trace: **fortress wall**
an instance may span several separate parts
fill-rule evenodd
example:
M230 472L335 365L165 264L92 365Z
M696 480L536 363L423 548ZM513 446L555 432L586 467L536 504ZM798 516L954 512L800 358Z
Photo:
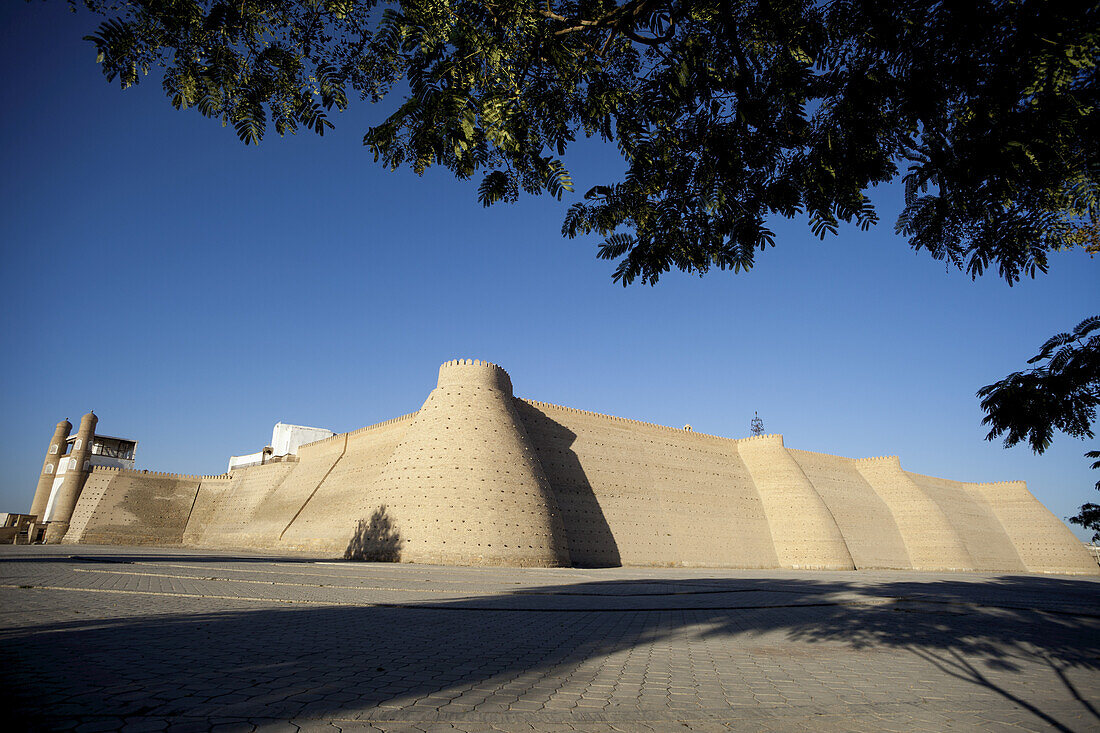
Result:
M908 553L912 569L929 571L950 570L975 570L974 562L958 532L946 515L944 509L935 501L902 470L897 455L854 460L854 465L861 475L885 503L893 516Z
M673 547L668 514L660 497L652 488L653 481L648 463L629 424L607 421L604 416L517 399L517 410L523 420L534 449L556 496L572 562L584 566L616 566L622 564L674 564L679 558Z
M860 474L853 459L807 451L788 449L788 453L793 457L830 511L840 530L857 569L885 568L892 569L909 569L911 565L904 541L889 507Z
M280 464L267 464L271 466L287 466L285 476L273 471L271 480L273 485L265 494L258 491L251 495L262 499L253 507L245 529L225 531L216 541L221 546L231 546L262 548L274 547L284 531L309 499L322 479L343 454L347 434L340 434L300 447L296 461Z
M255 523L257 516L263 516L264 505L285 479L299 464L295 462L278 462L239 468L231 472L231 480L220 498L216 511L209 518L201 535L189 532L190 543L198 547L219 548L234 548L265 547L264 535L260 529L263 525Z
M973 560L973 570L985 571L1022 572L1025 568L1004 528L984 498L970 491L963 482L954 481L905 472L908 477L926 494L939 504Z
M223 500L234 483L234 479L227 474L222 476L210 477L204 477L201 482L183 534L183 545L199 545L210 523L215 520L222 505Z
M354 555L424 563L535 566L569 565L569 555L555 498L514 406L510 378L499 366L475 360L457 360L440 366L438 384L408 426L406 432L378 477L374 499L386 511L376 514L358 537Z
M855 565L844 538L831 512L801 468L784 446L781 435L766 435L737 441L737 448L758 490L771 530L780 567L802 569L854 569Z
M529 400L515 402L558 500L573 562L579 565L640 565L673 564L745 567L775 567L777 563L770 533L758 495L732 440Z
M79 542L92 518L99 503L105 494L112 480L117 474L116 472L103 471L98 467L94 467L88 477L73 512L68 529L62 541L71 537L73 543Z
M377 492L377 482L383 467L404 435L415 413L346 434L346 450L340 453L328 449L325 461L312 459L306 452L315 444L303 447L301 467L290 479L305 485L312 484L311 495L299 506L297 516L286 526L277 546L285 549L327 552L342 555L353 547L358 530L370 528L373 515L379 511L382 503Z
M695 434L690 431L665 431L642 428L637 431L644 454L648 456L653 484L671 520L673 544L680 564L688 566L775 567L778 563L772 532L768 524L761 498L733 441Z
M79 518L74 511L74 518L64 539L66 543L140 545L148 544L163 545L181 544L185 527L203 477L96 467L91 473L78 502Z
M762 568L895 568L1100 574L1100 569L1067 527L1035 500L1023 483L969 484L905 472L896 456L856 460L786 448L778 435L735 440L513 397L511 381L504 369L484 361L458 360L441 365L437 385L418 412L301 446L295 459L243 468L223 476L193 476L95 468L88 476L68 522L52 526L64 541L302 550L340 554L348 558L467 565L556 566L673 565Z
M983 498L1002 525L1023 565L1028 572L1099 575L1100 568L1084 546L1066 525L1035 499L1022 481L965 484L971 492Z

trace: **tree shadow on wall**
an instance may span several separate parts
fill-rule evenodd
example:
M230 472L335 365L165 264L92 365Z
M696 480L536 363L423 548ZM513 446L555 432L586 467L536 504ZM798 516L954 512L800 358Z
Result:
M381 505L372 514L368 520L359 519L355 532L344 553L344 560L388 562L399 562L403 543L404 542L387 513L385 505Z
M533 443L544 472L554 491L564 528L572 565L576 567L620 567L622 563L616 541L577 454L571 448L577 435L536 407L521 400L516 400L517 410Z

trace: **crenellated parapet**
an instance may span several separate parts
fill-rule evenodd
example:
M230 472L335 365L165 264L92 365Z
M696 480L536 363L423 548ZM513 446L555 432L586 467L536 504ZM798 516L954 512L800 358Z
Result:
M354 436L362 433L376 430L411 420L416 416L418 411L403 415L350 431L345 435Z
M511 397L513 393L512 383L509 375L503 368L490 362L473 359L459 359L445 362L439 367L437 388L445 388L449 386L484 387L500 390Z
M230 479L231 475L227 473L212 475L184 474L117 467L107 466L92 466L90 474L132 476L154 479L192 480L194 481L224 479Z
M885 456L865 457L866 458L853 459L857 464L866 465L885 464L896 465L900 470L900 461L899 456L895 455L883 455Z
M734 442L738 440L726 437L694 431L693 429L680 428L592 411L526 398L515 398L520 401L536 408L558 410L602 420L670 432L688 434L694 437Z
M750 436L733 440L740 445L752 446L753 445L774 445L780 447L784 447L784 440L782 434L763 434L756 436Z

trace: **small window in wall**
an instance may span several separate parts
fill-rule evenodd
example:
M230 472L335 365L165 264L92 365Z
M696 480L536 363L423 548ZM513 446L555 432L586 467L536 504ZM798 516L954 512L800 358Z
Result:
M71 458L68 465L68 469L71 470L75 470L77 465L76 462L75 458Z
M78 438L75 441L73 450L80 450L82 445L82 440Z
M47 464L44 473L49 474L53 474L54 470L54 466L51 464Z
M56 455L58 452L59 448L58 444L53 444L48 452L52 455Z
M84 472L89 470L91 465L90 461L85 461L83 467Z

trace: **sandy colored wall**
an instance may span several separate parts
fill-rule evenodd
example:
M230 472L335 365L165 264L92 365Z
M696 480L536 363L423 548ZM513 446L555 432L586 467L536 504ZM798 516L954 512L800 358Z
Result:
M312 493L279 540L279 548L325 552L339 556L356 551L356 538L373 531L381 532L383 498L378 495L377 483L382 470L405 433L414 415L408 415L347 434L309 445L302 448L302 462L300 470L311 472L308 480L295 474L294 479L306 485L313 484ZM324 455L324 460L309 455L315 451ZM385 554L380 543L376 549Z
M95 468L91 472L78 501L63 542L70 543L144 545L170 545L183 543L183 535L202 477L107 468Z
M72 516L65 541L175 544L205 547L312 551L345 558L470 565L672 565L765 568L968 570L1100 574L1079 541L1020 484L970 484L906 472L895 456L857 460L787 448L779 434L734 440L514 397L510 377L498 366L474 359L443 363L435 386L418 412L302 446L294 460L238 469L226 476L192 477L98 469L91 472Z
M509 376L499 366L476 360L459 360L441 365L437 385L407 427L371 489L366 487L379 511L364 527L353 555L366 557L387 556L406 561L451 564L556 566L569 564L569 555L556 500L516 410Z
M975 564L956 528L947 516L943 508L903 471L897 455L854 460L857 470L889 508L904 542L913 569L928 571L952 570L975 570Z
M556 496L573 564L585 566L682 564L748 567L776 567L777 560L761 500L737 451L735 441L528 400L517 400L517 408Z
M233 479L228 475L202 479L196 498L188 518L183 535L183 541L184 545L198 546L201 542L209 524L217 520L219 510L222 504L222 500L234 483Z
M765 513L771 528L780 567L803 569L854 569L855 565L839 527L827 506L798 464L785 448L781 435L763 435L738 441L738 449L760 494Z
M112 479L117 476L116 472L93 470L89 475L74 509L71 520L64 538L74 543L82 541L86 528L94 515L99 503L107 491Z
M1061 521L1034 498L1022 481L966 484L967 489L986 502L990 510L998 519L1024 568L1031 572L1069 574L1097 574L1097 564L1085 547Z
M343 454L347 436L342 434L300 448L297 461L284 464L268 464L265 468L283 465L287 466L285 475L275 475L271 489L262 495L262 500L251 508L251 514L245 523L248 532L241 537L239 530L224 534L217 528L207 531L207 541L239 543L247 542L248 546L259 548L274 548L284 533Z
M1021 572L1026 570L1003 526L986 501L969 490L968 484L909 472L905 472L910 479L939 505L973 561L973 569L981 571Z
M788 453L797 463L834 518L857 569L907 569L911 567L908 553L894 517L886 503L863 478L852 459L807 451L788 449Z
M219 481L220 495L208 516L202 532L186 531L190 543L200 547L217 548L263 548L270 543L265 504L287 477L299 464L295 462L279 462L236 469L231 473L228 485L222 485Z

